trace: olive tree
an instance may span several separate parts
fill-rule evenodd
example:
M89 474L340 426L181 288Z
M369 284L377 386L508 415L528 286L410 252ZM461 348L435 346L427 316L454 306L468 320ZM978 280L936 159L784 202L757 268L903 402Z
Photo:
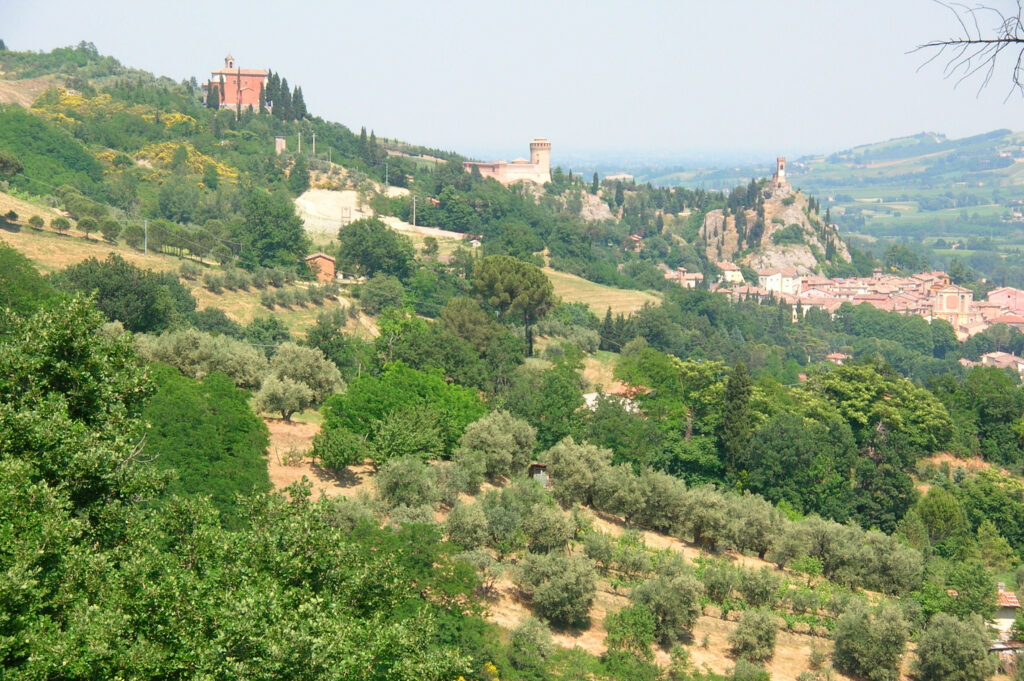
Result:
M736 627L728 638L732 652L736 657L756 662L769 660L774 656L778 625L777 617L769 610L764 608L745 610Z
M840 671L872 681L896 681L899 677L900 665L908 634L908 626L899 608L889 603L884 603L872 611L863 603L855 602L837 621L834 633L835 643L833 657L836 668Z
M475 549L485 544L488 538L487 519L480 504L476 503L467 504L459 500L452 508L445 522L445 530L448 540L467 549Z
M938 613L931 619L917 643L917 658L913 665L913 676L920 681L985 681L994 674L996 660L988 654L989 635L980 616L974 616L967 620L960 620L946 613Z
M415 457L404 457L391 460L380 467L374 480L377 491L378 499L390 508L405 506L411 508L426 506L436 508L440 502L440 492L434 471L430 465Z
M596 574L593 562L583 556L570 556L558 551L546 554L526 554L517 567L515 575L517 584L530 599L534 610L538 615L560 625L580 625L588 620L589 609L596 592Z
M286 377L280 378L272 375L266 378L256 396L256 407L260 412L279 413L285 421L290 421L293 414L309 406L312 402L313 395L311 390L303 384Z
M524 474L530 462L536 437L536 430L524 420L513 416L507 411L499 410L490 413L475 422L468 425L459 442L459 448L454 454L454 459L468 470L481 471L492 481L501 477Z
M552 494L565 508L577 504L593 505L597 479L603 469L609 466L612 458L612 451L587 444L578 444L570 437L566 437L541 455L541 460L548 464L548 470L552 483Z
M289 378L308 387L312 394L314 403L320 403L329 395L339 391L343 386L340 373L335 364L326 358L320 349L301 346L292 342L286 342L279 346L270 361L269 373L280 378Z
M674 566L667 569L663 566L662 573L634 588L631 597L634 603L645 605L653 614L655 619L655 634L661 644L667 646L688 639L701 611L700 598L703 594L703 587L692 571L682 566Z

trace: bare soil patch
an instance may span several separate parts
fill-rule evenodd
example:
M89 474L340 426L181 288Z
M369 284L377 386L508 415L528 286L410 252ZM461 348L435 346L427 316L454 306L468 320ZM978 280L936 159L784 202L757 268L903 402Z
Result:
M338 474L322 468L310 456L302 456L298 461L290 461L287 455L293 452L304 454L311 450L313 437L320 431L319 425L297 421L287 422L282 419L264 418L270 432L270 446L267 456L269 477L275 489L281 490L304 479L311 483L314 498L327 497L355 497L362 491L369 492L373 473L373 466L368 463L348 467Z

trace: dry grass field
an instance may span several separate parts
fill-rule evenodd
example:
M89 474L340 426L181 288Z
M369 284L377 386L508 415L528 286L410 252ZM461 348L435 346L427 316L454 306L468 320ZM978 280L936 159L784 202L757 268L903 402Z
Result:
M548 267L543 270L553 284L555 293L565 302L581 302L589 306L599 317L603 317L607 309L611 307L613 314L627 314L640 310L645 303L659 304L661 300L660 296L647 292L615 288L591 282L575 275L554 270Z

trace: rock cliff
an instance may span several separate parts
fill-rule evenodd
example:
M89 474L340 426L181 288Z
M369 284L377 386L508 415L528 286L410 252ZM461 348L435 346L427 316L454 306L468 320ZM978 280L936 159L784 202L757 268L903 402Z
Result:
M729 215L720 209L707 212L700 234L708 259L712 261L733 261L748 265L756 270L775 268L794 268L803 274L817 270L820 264L829 261L851 261L848 249L838 234L836 226L826 224L824 218L815 211L810 198L798 191L794 191L786 184L779 186L769 183L764 186L757 209L738 210Z

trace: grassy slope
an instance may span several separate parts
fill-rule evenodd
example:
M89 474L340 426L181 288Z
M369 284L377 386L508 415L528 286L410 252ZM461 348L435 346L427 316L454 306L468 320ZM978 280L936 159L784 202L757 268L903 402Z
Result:
M553 285L555 294L567 302L582 302L589 306L597 315L602 317L609 306L614 314L627 314L638 310L646 303L659 304L661 297L649 292L614 288L592 282L571 274L557 271L550 268L543 268Z

